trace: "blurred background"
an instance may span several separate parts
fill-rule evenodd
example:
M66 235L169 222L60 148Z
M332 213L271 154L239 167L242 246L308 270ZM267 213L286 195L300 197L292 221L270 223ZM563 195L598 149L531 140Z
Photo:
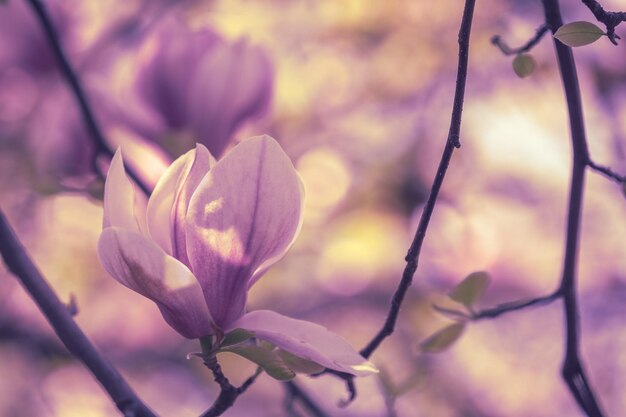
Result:
M143 180L153 185L167 163L201 141L217 156L246 136L269 133L279 141L304 179L307 191L304 227L292 250L250 292L249 309L271 308L283 314L324 324L360 349L382 325L447 135L457 63L457 35L463 4L460 0L434 2L341 0L294 1L50 0L46 2L69 58L80 76L111 147L123 146ZM511 61L489 42L498 33L513 47L525 43L543 21L540 1L486 0L477 3L471 40L470 63L460 149L453 158L426 240L417 272L394 333L372 357L382 374L357 380L358 398L345 409L336 406L347 395L342 382L332 377L296 379L333 416L495 417L581 415L558 374L563 354L563 322L561 302L469 325L457 343L441 354L420 354L419 343L451 321L433 311L432 304L454 306L445 294L471 271L487 270L494 279L479 307L548 294L557 287L561 269L571 152L562 90L549 35L532 52L538 66L531 76L520 80L512 70ZM105 356L121 370L141 397L162 416L197 416L212 403L218 388L200 361L184 357L200 347L169 329L152 303L118 284L98 264L95 247L102 223L102 183L93 168L106 172L107 160L95 156L95 148L37 22L23 0L0 3L0 203L34 259L64 301L75 295L79 311L76 320ZM619 415L626 407L626 308L626 203L619 186L591 172L587 179L579 273L583 357L606 414ZM89 373L67 353L24 290L2 265L0 275L0 415L12 417L50 416L93 417L117 415L117 411ZM595 44L575 50L592 156L597 162L626 173L626 52L603 38ZM306 415L299 405L289 412L284 387L264 374L226 415L236 416ZM238 384L255 370L252 364L226 354L219 358L228 376ZM565 21L594 20L587 8L574 1L562 5ZM625 6L620 0L604 0L608 11Z

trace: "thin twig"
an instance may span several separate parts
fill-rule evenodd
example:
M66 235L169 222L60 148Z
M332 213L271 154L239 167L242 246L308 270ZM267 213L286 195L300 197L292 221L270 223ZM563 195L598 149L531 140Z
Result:
M328 414L324 411L316 403L308 394L293 381L289 381L284 384L287 391L286 408L294 413L293 406L294 400L298 400L313 417L328 417Z
M626 176L615 173L611 168L597 164L590 159L587 161L587 165L593 170L620 184L626 184Z
M536 31L535 35L523 45L517 48L512 48L507 45L505 41L503 41L500 35L494 35L491 39L492 44L496 46L500 49L502 53L508 56L521 54L527 52L535 46L543 37L547 33L549 29L547 25L542 24Z
M15 234L4 214L0 210L0 253L7 267L16 277L35 302L55 331L61 341L73 355L83 362L108 393L113 401L124 416L143 417L157 417L154 413L142 402L115 368L101 355L74 321L66 305L62 303L32 261Z
M544 305L552 302L561 297L562 293L558 290L553 293L546 296L534 298L533 299L516 301L503 303L491 308L486 309L473 313L468 317L473 320L492 319L507 313L517 311L531 307Z
M616 27L622 22L626 21L626 12L608 12L602 7L598 1L594 0L581 0L587 6L594 15L596 19L604 24L607 30L607 36L614 45L618 44L617 40L621 38L615 33Z
M559 69L567 102L573 152L572 176L570 188L564 261L560 289L563 295L566 330L565 357L562 369L563 377L581 409L590 417L603 417L602 412L591 387L587 380L579 353L579 331L576 283L577 256L579 244L585 172L589 158L580 93L574 58L570 48L555 40L554 42ZM558 0L542 0L546 21L553 33L563 24Z
M238 395L238 391L236 387L231 384L228 379L223 373L215 355L210 356L205 358L204 363L212 372L216 381L220 387L220 392L217 398L209 409L200 416L202 417L216 417L221 415L229 408L233 405Z
M57 59L62 73L66 80L76 100L81 112L83 120L92 138L95 147L95 151L92 162L93 168L95 173L102 175L98 166L97 159L101 154L111 158L114 153L101 130L80 80L68 59L61 45L58 34L46 9L45 5L39 0L27 0L34 12L43 29L52 49L53 53ZM144 193L149 196L151 192L150 187L144 183L135 171L131 166L126 165L126 172Z
M405 258L407 263L400 282L392 298L390 307L387 317L383 326L371 340L360 352L365 358L369 358L382 342L386 338L392 334L399 314L400 308L417 269L420 252L433 211L448 167L451 160L454 149L460 147L459 139L465 88L467 75L470 37L475 0L466 0L458 36L459 50L458 67L454 100L449 131L443 153L425 206L413 241Z
M245 392L256 380L258 377L263 371L261 367L258 367L254 374L247 378L238 389L238 393L241 394Z
M432 186L412 243L405 258L406 264L399 284L392 297L389 310L385 322L381 328L365 347L360 350L360 354L365 358L369 358L382 342L393 333L402 303L411 284L418 265L419 256L429 223L454 150L460 147L460 130L469 54L469 43L475 0L466 0L458 36L459 52L456 85L450 126L448 136ZM327 368L322 374L330 373L337 376L345 381L349 396L345 403L352 401L356 396L356 390L352 375L338 372Z
M205 366L210 369L213 374L215 380L220 387L220 393L210 408L199 417L216 417L221 415L228 409L233 406L238 397L248 389L262 372L261 368L257 368L256 372L251 376L239 387L233 386L225 375L224 375L215 355L211 354L203 357Z
M339 402L340 406L346 406L350 404L355 399L357 395L356 386L354 382L354 375L332 369L326 367L322 372L315 374L309 375L312 377L317 377L328 374L333 375L344 381L348 395L346 399Z

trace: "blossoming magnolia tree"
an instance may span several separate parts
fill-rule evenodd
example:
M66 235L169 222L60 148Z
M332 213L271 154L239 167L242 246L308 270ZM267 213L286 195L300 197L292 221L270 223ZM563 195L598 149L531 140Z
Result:
M125 173L120 149L114 156L105 185L104 204L104 229L98 243L98 252L103 266L119 282L155 302L168 324L185 337L203 340L203 355L209 357L221 348L255 360L262 366L280 367L283 373L270 371L280 379L288 379L303 366L298 360L290 367L287 353L320 366L311 368L319 372L326 368L355 375L367 375L377 371L375 367L356 352L339 336L316 324L289 318L267 309L245 313L248 289L277 261L284 255L296 238L302 222L304 187L291 163L274 139L264 136L245 140L217 163L203 144L181 156L166 170L144 208L140 196L135 197L132 185Z
M402 306L415 274L427 230L454 151L461 146L461 123L475 0L464 0L458 39L457 78L449 131L413 240L405 257L406 265L392 295L384 322L358 352L344 338L313 322L294 319L270 310L247 311L248 290L291 248L302 226L305 188L290 159L271 136L256 136L231 147L232 134L247 120L264 112L271 97L272 66L263 52L243 39L230 43L211 30L192 31L178 19L156 20L156 31L145 38L139 61L141 65L134 83L133 111L112 117L142 138L166 149L175 160L164 171L153 190L131 167L142 167L125 149L114 149L99 126L79 76L68 59L53 20L41 0L28 0L81 113L89 135L88 163L74 166L102 176L100 155L110 158L103 191L103 228L96 246L101 265L116 281L154 302L168 325L186 339L198 339L202 351L188 355L201 357L220 388L204 417L218 416L228 411L263 371L283 383L288 395L287 412L300 415L289 406L297 400L308 414L318 417L327 415L310 394L292 380L297 374L340 377L349 392L349 402L357 397L355 377L378 375L389 417L395 415L394 402L404 390L392 385L381 360L374 365L369 359L394 331ZM551 31L569 116L572 154L562 272L556 289L548 295L508 302L482 310L476 307L491 281L487 272L472 272L449 292L446 301L454 306L434 306L453 322L420 342L421 353L439 352L453 345L470 323L558 300L562 301L565 344L561 373L571 395L568 402L589 417L606 416L585 368L580 351L580 332L577 281L579 243L586 170L593 170L626 188L626 177L594 162L589 150L572 47L586 46L604 37L618 46L617 26L626 19L626 13L606 11L596 0L581 0L607 31L590 22L563 23L559 0L541 0L544 22L524 46L511 49L498 35L491 40L505 55L514 55L513 70L521 79L532 75L538 64L529 52ZM91 343L71 317L76 309L61 302L22 246L4 214L0 212L0 252L7 267L26 288L67 348L88 367L124 416L157 417ZM255 373L238 386L233 386L222 370L217 354L234 353L258 365ZM0 54L1 85L11 84L37 55L21 58L23 50L12 47ZM0 35L18 35L25 25L15 24L11 15L4 15L7 28L0 27ZM52 93L53 119L66 113L56 94ZM367 32L367 44L379 42L379 34ZM200 143L190 150L189 133ZM45 136L49 125L45 122L37 135ZM44 56L44 69L50 70L48 56ZM166 136L175 135L174 147ZM408 415L416 415L413 403ZM59 119L60 125L75 127Z

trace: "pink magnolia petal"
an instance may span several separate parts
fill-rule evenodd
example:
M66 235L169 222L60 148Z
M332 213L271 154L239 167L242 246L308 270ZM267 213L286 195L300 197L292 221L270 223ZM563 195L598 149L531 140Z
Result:
M172 251L171 231L170 222L172 207L174 202L176 189L177 184L191 158L193 158L193 150L184 154L175 160L164 172L157 183L148 202L147 209L147 222L149 233L153 240L167 253L171 255Z
M176 190L170 216L171 232L171 237L174 256L186 265L190 266L186 246L186 229L185 227L186 217L192 196L199 184L209 171L217 163L207 148L201 144L197 144L192 158L186 166L176 186Z
M292 242L301 222L302 196L299 178L291 162L275 140L268 136L261 136L244 141L218 162L198 187L191 200L187 217L186 232L187 249L191 266L200 283L215 322L225 328L244 313L248 284L256 270L267 261L283 254Z
M103 227L120 227L129 230L140 232L139 224L135 215L135 195L132 183L127 176L124 167L121 149L118 148L111 162L105 183L104 198L104 214Z
M304 219L304 210L300 210L300 216L297 228L292 240L285 246L283 250L271 258L264 261L255 271L252 277L248 283L248 288L252 287L262 276L267 270L284 256L291 247L299 235ZM300 188L301 206L304 207L305 202L305 189L304 184L299 174L296 173Z
M123 285L154 301L158 306L168 324L185 337L198 338L212 333L210 314L205 303L198 283L189 269L177 260L168 255L156 244L137 233L116 227L110 227L103 231L98 242L98 255L105 270Z
M293 319L268 310L258 310L246 314L233 324L231 329L240 328L254 332L255 336L260 339L265 340L296 356L315 362L327 368L359 376L365 376L378 372L375 366L364 358L342 337L330 331L324 327L311 322Z
M147 209L148 228L151 236L166 252L188 265L185 246L184 220L191 195L211 166L215 164L215 160L204 146L199 144L196 148L176 159L159 180L150 198Z

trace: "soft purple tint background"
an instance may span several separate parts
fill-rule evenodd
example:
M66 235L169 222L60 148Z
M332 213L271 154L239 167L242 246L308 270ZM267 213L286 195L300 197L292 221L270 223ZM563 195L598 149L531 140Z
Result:
M451 106L457 52L456 35L463 2L331 1L185 2L175 9L168 1L88 2L50 2L57 20L66 50L80 73L110 141L136 149L136 165L153 180L174 154L217 135L215 152L223 152L225 136L235 141L253 134L270 133L280 141L302 175L307 188L304 227L291 252L250 291L250 309L271 308L288 316L317 321L361 347L381 325L445 138ZM342 384L332 378L298 378L333 416L531 416L579 415L558 374L562 353L562 310L558 304L471 325L454 348L440 355L418 355L416 344L447 322L432 311L432 303L445 303L445 292L472 270L486 269L495 277L482 306L547 293L555 288L560 272L570 155L564 100L549 37L532 52L539 66L530 79L518 80L510 64L489 42L491 35L500 34L513 46L524 43L542 21L538 3L488 0L477 5L470 55L470 70L461 149L454 157L426 241L418 272L394 335L372 357L384 375L357 380L358 400L345 410L334 407L345 395ZM79 188L91 174L90 145L68 93L53 66L34 66L22 55L42 46L14 49L13 39L41 46L36 25L21 1L0 6L0 21L27 23L0 25L0 200L35 259L64 300L75 293L80 311L77 320L106 356L120 368L140 394L162 415L196 416L211 403L217 388L200 362L183 358L198 347L169 329L151 303L118 286L99 266L94 252L102 214L100 203L79 193L60 192L60 188ZM619 187L593 174L587 181L580 270L582 352L607 415L619 415L626 406L626 367L623 299L626 293L626 206ZM0 380L0 414L11 416L113 416L115 412L87 371L71 360L16 281L3 271L0 280L0 352L4 358ZM606 39L576 51L592 154L597 161L626 173L625 46L614 47ZM283 389L264 375L229 413L233 416L283 416ZM209 52L177 55L174 35L211 39ZM220 357L227 374L240 383L254 367L232 356ZM200 60L217 75L197 78L198 86L222 89L209 95L186 86ZM566 20L592 20L591 14L576 2L563 3ZM155 80L172 98L164 102L144 89ZM232 66L247 50L260 59L260 65ZM213 68L209 63L218 51L224 65ZM607 10L624 7L619 0L605 1ZM395 414L386 408L395 401Z

